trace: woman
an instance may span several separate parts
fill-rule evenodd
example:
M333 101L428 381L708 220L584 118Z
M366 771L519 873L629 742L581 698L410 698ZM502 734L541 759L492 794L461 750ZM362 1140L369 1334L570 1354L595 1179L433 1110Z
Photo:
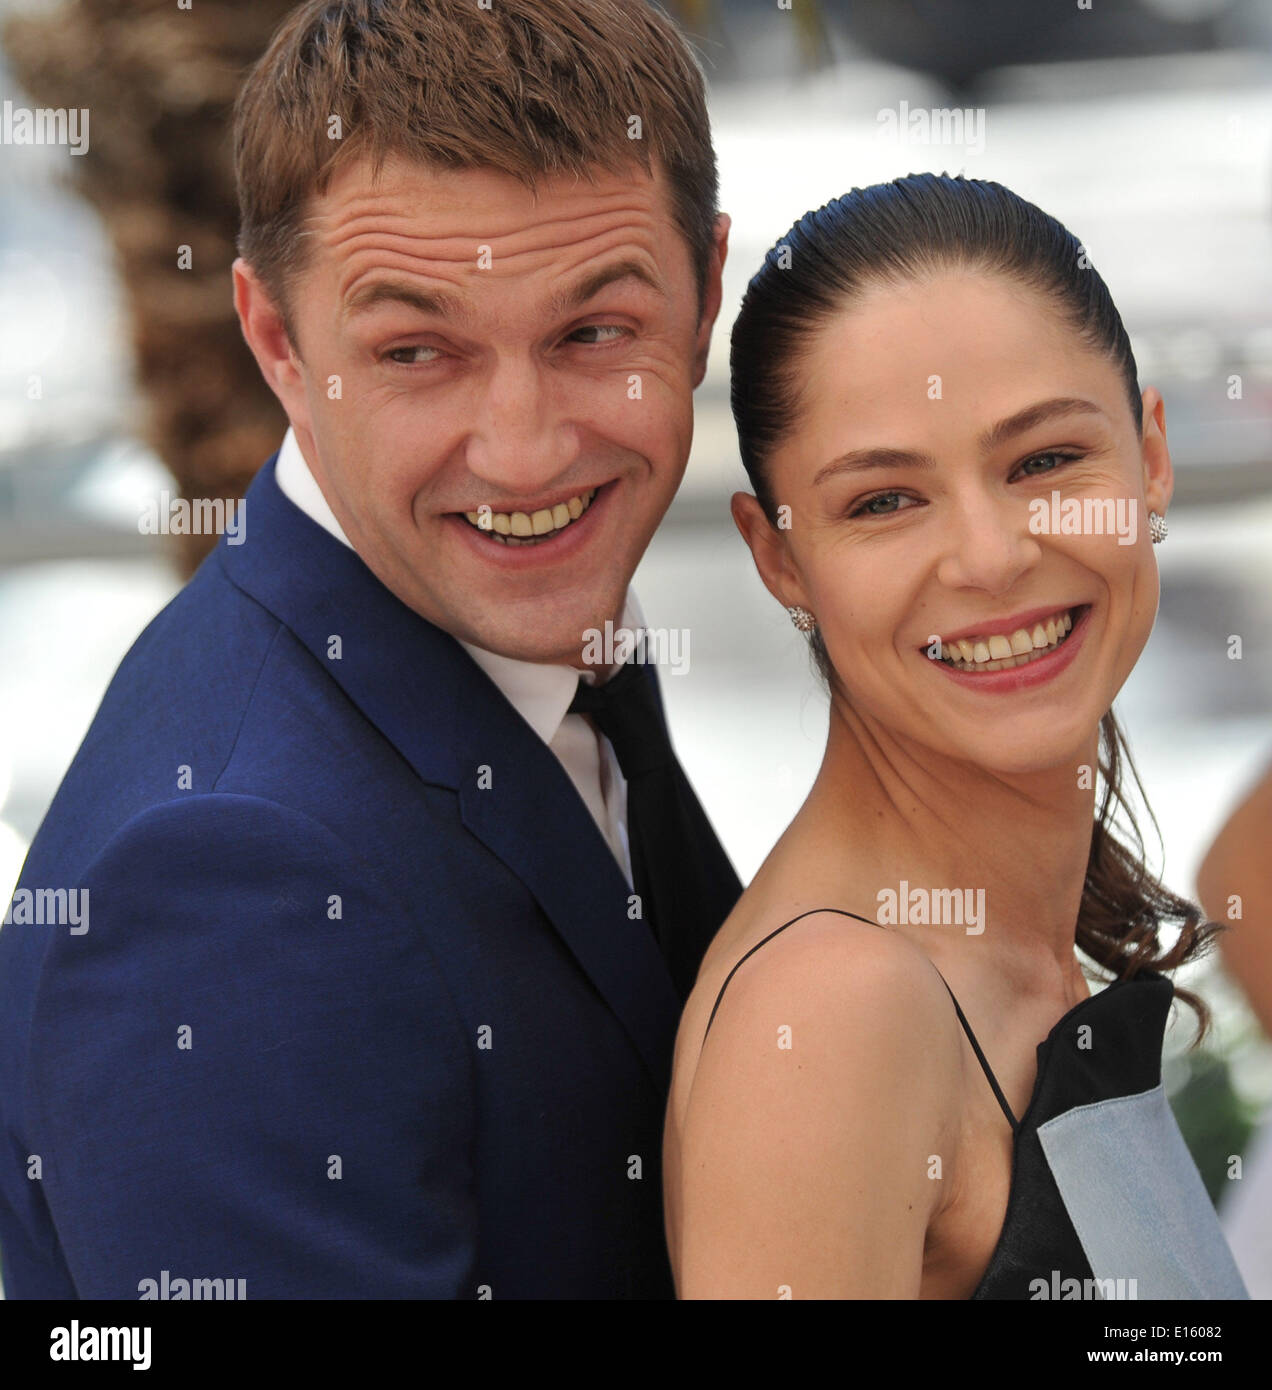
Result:
M1161 973L1199 955L1217 927L1155 881L1109 826L1122 801L1120 739L1109 708L1148 639L1159 596L1152 542L1161 538L1173 483L1160 395L1139 389L1131 347L1106 289L1074 238L1050 217L994 183L921 174L852 193L805 217L772 251L750 285L732 336L733 400L743 459L756 495L737 494L732 512L766 586L810 637L832 692L827 753L808 799L711 945L681 1023L663 1158L669 1246L681 1297L1245 1297L1245 1292L1160 1087L1160 1048L1173 992L1206 1018L1204 1006ZM1092 996L1077 950L1115 981Z

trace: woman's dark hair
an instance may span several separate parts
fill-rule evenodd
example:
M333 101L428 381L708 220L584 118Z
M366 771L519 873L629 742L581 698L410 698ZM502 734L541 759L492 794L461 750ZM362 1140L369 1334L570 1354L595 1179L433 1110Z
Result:
M817 331L867 290L880 285L903 285L952 269L982 270L1039 293L1093 350L1105 353L1121 374L1137 434L1143 427L1137 368L1129 339L1106 286L1076 238L1060 222L996 182L922 173L851 192L806 215L770 250L745 294L731 338L731 397L743 465L770 523L777 525L778 512L767 475L772 452L796 427L802 406L801 373ZM1123 789L1123 770L1128 771L1146 809L1149 805L1123 735L1111 710L1101 720L1099 762L1101 785L1075 939L1083 954L1121 980L1142 970L1169 971L1201 956L1224 926L1207 921L1196 905L1171 892L1148 870L1136 815ZM1177 994L1198 1016L1198 1044L1211 1022L1206 1004L1192 992L1177 987ZM827 685L838 686L819 630L811 638L814 658ZM1159 932L1177 923L1177 941L1164 950ZM1130 835L1126 842L1113 831L1120 815Z

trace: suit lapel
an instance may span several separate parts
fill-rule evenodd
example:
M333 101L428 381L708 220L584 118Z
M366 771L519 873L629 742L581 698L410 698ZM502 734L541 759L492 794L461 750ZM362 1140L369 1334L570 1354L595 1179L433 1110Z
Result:
M599 992L623 1024L662 1092L666 1091L670 1074L672 1048L680 1007L665 963L646 921L627 918L629 888L609 848L554 755L527 729L543 757L523 739L507 742L491 767L491 785L479 789L476 777L460 786L462 816L467 827L521 878Z
M239 546L222 539L213 555L232 583L263 605L293 632L365 716L397 749L423 780L458 791L463 824L523 882L600 994L621 1022L661 1090L666 1091L680 1006L669 973L647 924L627 919L628 887L608 846L560 763L456 640L417 615L386 589L355 554L285 499L274 478L275 455L258 474L245 498L246 538Z

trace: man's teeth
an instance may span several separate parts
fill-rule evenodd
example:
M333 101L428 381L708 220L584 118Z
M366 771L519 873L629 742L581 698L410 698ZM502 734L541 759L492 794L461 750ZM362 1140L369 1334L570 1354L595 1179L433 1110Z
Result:
M562 503L530 513L519 511L510 513L492 512L489 508L465 513L466 518L471 525L489 534L492 539L510 545L536 544L568 526L585 512L596 495L597 489L593 488Z
M1021 666L1049 653L1064 641L1073 626L1072 611L1064 611L1028 629L1020 628L1007 635L996 634L979 637L956 639L942 645L942 660L956 669L980 673Z

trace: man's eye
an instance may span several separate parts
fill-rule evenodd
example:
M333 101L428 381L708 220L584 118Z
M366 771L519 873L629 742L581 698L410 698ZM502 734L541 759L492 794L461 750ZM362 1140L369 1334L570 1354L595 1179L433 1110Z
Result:
M593 324L584 326L574 331L570 336L572 340L585 342L590 345L599 345L603 343L616 341L627 334L629 330L619 325ZM581 335L596 335L588 337L581 337Z
M851 511L850 515L854 517L864 515L889 515L903 509L899 504L915 500L897 492L887 492L878 494L866 500Z
M416 365L435 360L440 353L439 349L426 345L414 345L391 350L385 356L400 365ZM416 357L412 360L412 354L434 354L430 357Z

